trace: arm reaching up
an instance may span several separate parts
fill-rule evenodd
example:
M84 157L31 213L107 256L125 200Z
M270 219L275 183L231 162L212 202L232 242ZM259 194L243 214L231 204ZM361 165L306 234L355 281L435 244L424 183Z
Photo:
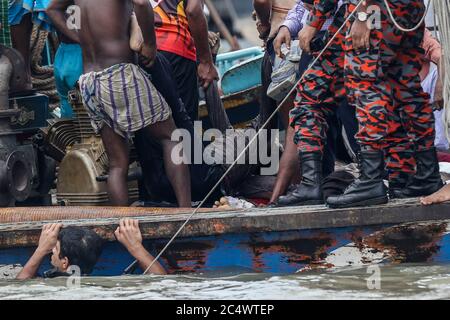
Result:
M119 227L116 229L115 234L116 238L139 263L142 270L146 270L154 261L154 257L146 250L142 244L142 236L139 228L139 224L137 220L131 219L122 219L119 224ZM156 261L152 267L152 268L147 271L147 274L153 274L162 275L166 274L166 272L159 262Z
M143 40L143 44L140 52L141 56L141 62L145 67L150 68L153 64L156 57L157 48L156 43L156 36L154 26L154 12L149 0L132 0L134 5L134 11L140 28L142 32Z
M30 279L35 277L38 270L44 258L51 253L56 246L59 232L63 224L47 224L49 225L44 225L41 234L38 247L32 256L22 270L16 277L17 280L25 280Z

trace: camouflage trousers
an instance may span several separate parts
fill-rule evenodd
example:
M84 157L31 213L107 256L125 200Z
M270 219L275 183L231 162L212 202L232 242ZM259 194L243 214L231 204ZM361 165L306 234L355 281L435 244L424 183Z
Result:
M386 154L386 162L391 180L401 175L413 174L415 170L414 150L420 150L432 147L434 143L434 118L428 95L423 91L419 76L424 52L420 47L423 38L424 26L415 32L405 33L397 29L387 15L383 2L378 0L381 11L381 28L371 30L370 49L359 52L353 50L351 37L346 37L351 27L351 22L345 27L345 31L337 37L328 53L319 60L305 76L299 86L295 107L291 114L291 124L296 130L295 141L300 151L322 151L326 131L324 119L324 115L335 111L335 101L339 100L341 95L346 94L349 104L356 106L359 129L356 138L363 150L384 150ZM409 27L423 15L424 9L423 0L390 0L396 18L401 25ZM334 34L333 30L340 26L345 17L339 11L329 33ZM347 14L355 8L350 3L347 7Z

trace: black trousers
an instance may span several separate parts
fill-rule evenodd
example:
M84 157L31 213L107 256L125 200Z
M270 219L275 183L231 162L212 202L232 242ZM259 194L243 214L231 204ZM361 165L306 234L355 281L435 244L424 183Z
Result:
M199 91L198 85L197 66L196 62L172 53L164 51L160 51L160 54L164 56L170 63L175 81L178 94L183 102L190 118L194 121L198 119Z

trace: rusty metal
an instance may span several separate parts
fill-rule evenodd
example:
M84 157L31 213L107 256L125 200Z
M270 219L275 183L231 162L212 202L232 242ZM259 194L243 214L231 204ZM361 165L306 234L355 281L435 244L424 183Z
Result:
M168 219L172 215L185 214L190 212L190 208L151 208L129 207L99 207L95 206L89 207L58 207L32 207L0 208L0 226L7 224L13 224L32 222L58 221L93 220L90 222L102 223L101 219L114 219L126 217L143 217L153 215L166 215ZM220 210L214 209L203 209L199 212L217 212Z
M358 245L373 249L374 251L384 252L386 259L393 263L412 263L425 262L431 260L438 251L440 247L439 243L443 235L447 232L448 222L441 222L437 223L417 224L409 224L391 227L363 239Z

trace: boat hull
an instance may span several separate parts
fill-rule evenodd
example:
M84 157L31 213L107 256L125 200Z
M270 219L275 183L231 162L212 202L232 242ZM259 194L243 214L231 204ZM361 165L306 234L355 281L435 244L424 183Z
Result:
M443 263L450 262L450 239L448 221L421 224L405 225L400 227L378 226L296 231L240 234L228 234L217 236L186 238L176 240L162 257L161 262L169 273L175 274L228 275L247 273L290 274L300 271L319 269L329 269L345 267L362 267L378 263ZM118 242L110 242L105 245L103 253L94 271L94 276L118 276L124 274L124 271L134 260ZM33 252L34 247L5 249L0 251L0 260L3 265L25 264ZM167 239L145 240L145 247L155 255L167 244ZM41 273L51 268L48 259L40 268ZM138 274L143 271L136 267L131 273Z
M163 255L161 261L169 273L223 275L241 273L256 273L283 274L320 268L329 269L345 267L360 267L380 263L439 263L450 262L450 203L426 208L418 205L416 200L394 202L387 205L364 208L333 210L320 206L274 209L262 209L221 212L205 210L193 218L178 238ZM100 208L69 208L37 209L27 215L12 208L3 215L0 211L0 265L24 264L31 255L37 243L42 225L50 221L63 221L64 225L76 225L95 229L106 241L105 248L93 275L102 276L119 276L134 260L123 247L114 240L113 232L120 216L131 216L139 219L146 246L156 256L190 213L178 209L172 212L142 208ZM42 266L41 271L51 268L48 261ZM16 214L11 218L12 210L16 210Z

